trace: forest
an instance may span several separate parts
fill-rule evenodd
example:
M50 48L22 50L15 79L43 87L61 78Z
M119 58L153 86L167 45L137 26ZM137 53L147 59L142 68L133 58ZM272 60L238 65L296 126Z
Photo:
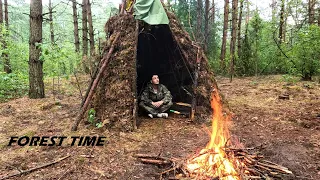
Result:
M270 0L261 2L256 0L121 0L0 0L0 154L0 179L196 179L313 179L320 180L320 2L315 0ZM173 95L173 100L189 108L185 113L179 110L169 110L169 120L149 119L144 116L138 106L142 89L151 77L150 70L159 73L160 82L166 85ZM10 145L10 137L25 137L44 136L66 137L95 136L106 136L106 145L99 147L91 146L75 147L64 145L57 147L28 146ZM162 5L169 20L169 25L150 25L138 18L139 2L142 6L151 2L158 2ZM204 169L213 168L210 173L200 171L203 153L218 161ZM234 172L229 172L224 163L226 159L236 166ZM221 153L209 146L212 142L217 149L223 149L220 161L214 154ZM223 164L225 172L221 172L219 162ZM221 134L223 140L216 143ZM190 170L192 165L199 168Z
M318 4L314 1L274 1L268 2L267 7L261 7L253 2L243 0L238 2L180 1L166 1L168 8L175 13L184 27L193 39L200 43L209 59L210 66L216 74L231 77L258 76L274 74L282 74L285 81L289 81L296 78L306 80L316 79L319 74L319 56L317 47L320 40L319 31L320 20ZM106 37L103 28L108 18L117 13L118 11L114 3L101 0L97 0L87 3L87 7L83 6L84 2L60 1L44 1L42 6L37 8L36 12L41 12L42 21L31 25L30 3L22 0L0 2L2 7L0 23L2 24L1 37L2 46L1 51L2 56L0 66L2 70L1 77L0 98L4 100L25 95L28 92L28 84L33 84L32 74L40 73L43 77L38 78L53 81L57 78L67 78L77 73L88 73L94 69L95 59L101 56L101 45ZM41 41L35 45L40 47L39 62L42 66L35 69L29 62L33 52L29 50L29 43L32 37L30 27L42 26L42 31L36 32L41 34ZM32 88L29 89L29 97L44 97L44 91L33 95ZM39 87L43 91L43 82L39 84L34 84L35 88ZM88 8L87 18L82 14L87 12Z

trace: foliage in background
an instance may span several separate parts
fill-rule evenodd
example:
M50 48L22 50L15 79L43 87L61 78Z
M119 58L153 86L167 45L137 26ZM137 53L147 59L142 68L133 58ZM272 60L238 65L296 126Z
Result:
M67 42L62 45L63 46L57 45L42 45L42 54L40 58L44 61L44 75L47 76L54 77L52 76L57 76L68 77L68 76L73 74L74 70L80 66L80 62L81 56L80 54L74 52L74 48L73 44Z
M27 94L28 90L28 76L24 74L20 73L16 73L18 74L13 73L7 74L3 72L0 72L0 102L6 101L6 100L23 96Z
M320 73L320 30L319 26L313 25L303 30L298 34L298 38L293 48L292 54L294 58L293 57L294 64L295 62L295 67L293 72L297 75L298 75L304 80L311 80L311 77Z
M292 17L292 21L286 25L286 38L284 42L279 45L283 52L280 51L276 43L278 40L279 20L277 7L271 19L261 18L259 10L250 11L249 16L250 16L248 26L245 25L244 17L247 13L245 7L243 10L243 16L241 38L241 49L240 56L236 58L235 66L236 76L245 76L275 74L288 74L307 79L320 73L319 61L320 57L320 31L318 25L310 26L302 21L308 13L301 0L290 0L286 2L287 17ZM43 11L45 15L43 25L43 43L41 44L42 52L41 58L44 62L44 77L68 77L73 73L75 69L81 69L81 54L75 53L73 43L73 22L71 1L67 0L52 0L54 9L53 20L55 39L55 46L51 45L50 40L50 34L48 18L48 5L44 1ZM17 96L27 93L28 75L29 43L29 17L30 5L24 0L13 0L9 2L9 32L4 32L3 28L1 33L9 33L6 39L8 47L5 49L0 48L0 53L7 52L9 56L13 72L12 76L1 73L0 97L14 97L9 91L13 92L17 91ZM218 74L226 75L230 72L220 72L220 58L223 16L222 10L216 5L215 21L214 25L209 19L209 41L207 54L211 68ZM197 22L197 0L169 0L170 8L177 16L185 29L193 39ZM112 3L108 3L104 0L94 0L92 4L93 24L96 42L98 42L98 38L105 40L104 26L109 17L119 12ZM227 41L226 64L230 62L229 50L230 34ZM81 9L78 5L79 23L79 27L81 27ZM3 62L0 58L0 73L3 69ZM204 16L201 23L204 27ZM204 15L204 5L201 13ZM97 49L99 43L95 43ZM80 41L82 35L80 30ZM81 0L76 1L81 4Z
M44 62L43 65L44 78L59 76L68 78L77 68L77 70L81 69L80 63L82 59L81 54L75 52L73 33L73 23L71 1L63 0L52 0L54 9L53 20L55 39L55 45L51 45L50 38L50 27L48 19L48 6L47 1L43 3L43 13L45 14L43 24L43 43L41 44L42 52L40 59ZM29 22L30 4L23 0L14 0L9 2L9 34L6 38L7 44L7 49L0 48L0 53L4 52L8 53L13 72L12 74L8 75L2 73L3 69L3 62L0 56L0 100L8 99L21 96L27 94L28 90L28 74L29 69L28 65L29 55ZM92 5L93 23L95 34L95 39L101 38L105 40L104 26L109 17L117 13L118 11L112 3L106 3L105 0L94 0ZM78 14L81 14L81 9L78 5ZM3 28L1 29L2 33L7 33ZM81 21L79 21L79 27L81 27ZM81 0L76 1L81 4ZM98 43L96 43L96 48L98 48ZM82 35L80 31L80 40Z

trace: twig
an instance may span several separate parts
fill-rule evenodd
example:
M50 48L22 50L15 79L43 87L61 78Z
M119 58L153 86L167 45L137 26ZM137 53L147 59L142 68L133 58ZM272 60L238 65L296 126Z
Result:
M73 168L70 168L65 171L60 177L58 180L62 179L65 175L71 171L75 170L74 169L74 166Z
M80 85L75 71L73 73L76 80L77 85L79 92L80 97L83 102L83 97Z
M41 165L42 166L39 166L23 171L18 172L7 176L1 177L1 179L0 180L2 180L17 176L24 174L26 174L39 169L44 168L57 163L61 161L70 157L72 155L68 155L68 156L63 157L55 161Z

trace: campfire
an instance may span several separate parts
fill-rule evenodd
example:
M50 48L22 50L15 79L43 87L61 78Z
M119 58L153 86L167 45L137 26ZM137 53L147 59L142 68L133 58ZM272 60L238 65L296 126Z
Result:
M240 179L238 174L236 170L237 162L233 155L230 156L229 157L224 148L227 144L228 139L230 138L229 131L227 125L227 118L223 116L222 108L221 103L220 97L217 91L213 91L211 103L211 106L213 110L212 128L210 141L205 148L201 150L199 154L188 160L186 164L186 168L192 176L199 177L197 176L208 177L220 177L227 180L236 180Z
M249 152L256 149L254 148L244 148L237 144L237 148L230 140L230 136L228 126L228 122L230 122L230 117L224 115L222 109L222 105L220 97L217 90L212 92L211 106L213 110L212 129L210 135L210 140L206 147L197 153L192 157L185 160L181 160L176 158L169 158L144 154L136 154L135 156L139 158L141 162L163 166L171 166L168 170L164 171L159 175L161 180L165 175L169 175L169 179L186 179L235 180L258 179L273 179L282 178L286 176L292 177L293 176L292 172L285 167L263 159L263 156L255 152Z

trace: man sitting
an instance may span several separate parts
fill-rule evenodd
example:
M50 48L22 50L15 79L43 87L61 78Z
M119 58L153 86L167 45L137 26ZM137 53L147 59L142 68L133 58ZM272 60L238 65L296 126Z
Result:
M151 81L144 90L141 97L141 101L139 105L141 107L149 113L148 116L151 118L155 117L159 117L168 118L168 113L164 113L172 106L172 97L170 92L164 85L160 84L159 83L159 79L158 75L153 75Z

